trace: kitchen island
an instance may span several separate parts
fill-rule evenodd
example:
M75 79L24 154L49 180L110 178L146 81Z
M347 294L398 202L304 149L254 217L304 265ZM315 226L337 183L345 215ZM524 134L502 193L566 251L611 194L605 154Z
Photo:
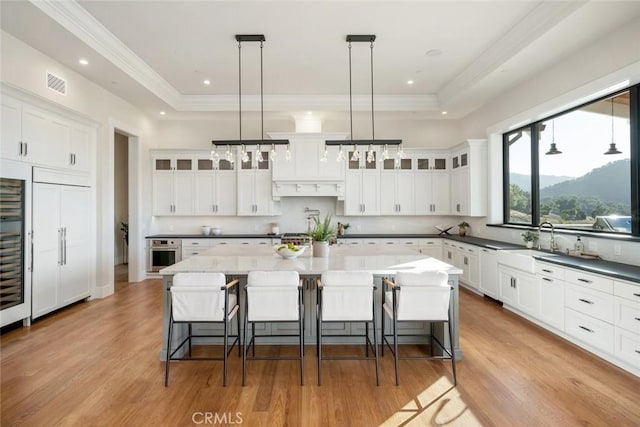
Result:
M184 272L221 272L227 276L227 280L238 278L243 288L246 283L246 275L251 271L293 270L298 272L303 280L303 301L305 308L305 342L312 344L316 342L315 334L316 322L316 280L324 271L333 270L355 271L360 270L372 272L377 288L376 301L377 309L381 311L381 281L384 277L393 279L397 271L446 271L449 275L449 282L453 288L451 301L452 307L452 323L454 339L454 349L457 358L462 358L462 353L459 347L458 318L458 277L463 271L434 258L425 256L405 248L356 248L349 246L332 246L329 258L312 257L310 253L305 253L295 259L284 259L275 253L271 247L215 247L198 256L194 256L164 269L160 271L163 279L163 347L159 357L163 360L166 353L170 302L169 290L174 274ZM361 343L362 337L349 337L349 335L362 335L361 328L345 323L335 323L333 329L323 328L323 333L340 335L326 341L337 343ZM426 322L405 322L400 333L432 333L444 340L446 326L433 326ZM290 332L290 328L298 327L287 323L280 325L264 325L256 327L260 334L280 334ZM181 341L184 331L176 328L174 334L174 343ZM286 338L274 337L273 344L282 344L289 343ZM244 315L244 295L241 295L242 301L240 315ZM210 331L216 327L210 325L205 327ZM411 338L406 342L421 342ZM380 334L380 324L377 330Z

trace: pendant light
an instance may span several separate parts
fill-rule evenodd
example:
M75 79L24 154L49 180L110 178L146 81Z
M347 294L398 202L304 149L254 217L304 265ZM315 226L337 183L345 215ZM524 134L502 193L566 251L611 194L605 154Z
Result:
M608 155L620 154L623 153L616 148L616 147L614 135L614 99L612 96L611 101L611 141L609 149L603 154Z
M285 159L290 161L289 140L282 140L264 139L264 116L263 65L263 44L266 40L264 35L259 34L255 35L236 35L235 38L238 43L238 98L239 136L239 140L212 140L212 156L213 158L216 146L227 146L227 159L234 159L230 146L241 146L241 152L240 154L242 162L249 162L249 157L245 146L257 145L257 150L256 161L260 162L264 161L261 149L263 145L271 146L271 150L270 155L271 161L275 161L276 157L275 150L275 145L287 145L287 150L285 154ZM243 42L260 42L260 94L261 132L260 139L252 140L242 140L242 58L241 51Z
M557 149L555 141L555 119L553 119L552 122L552 141L550 145L550 149L544 154L549 155L563 154L562 153L561 151Z
M373 145L393 145L400 146L403 140L375 140L374 99L373 57L374 42L376 39L376 35L347 35L346 40L348 44L349 70L349 102L350 124L350 140L329 140L325 141L325 146L340 146L337 161L343 161L346 157L343 151L343 145L353 145L353 152L350 161L359 161L362 156L357 146L368 146L365 159L367 163L371 163L375 161L375 154L373 150ZM352 85L352 54L351 56L352 43L367 42L370 44L370 72L371 94L371 117L372 135L371 139L363 140L353 140L353 118Z

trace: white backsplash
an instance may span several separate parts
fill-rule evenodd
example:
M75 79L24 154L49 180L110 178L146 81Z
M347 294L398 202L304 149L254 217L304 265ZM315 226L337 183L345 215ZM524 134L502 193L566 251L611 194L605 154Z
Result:
M153 217L151 223L150 234L200 234L202 225L221 227L223 234L262 234L270 232L272 223L279 223L280 233L291 232L307 232L308 223L305 208L319 210L321 219L327 214L333 215L335 225L338 221L351 224L348 233L352 234L367 233L378 233L391 234L414 233L437 234L436 226L446 225L447 227L457 224L462 219L454 217L435 216L431 217L419 216L405 216L399 217L391 216L361 217L336 215L336 207L340 208L335 197L285 197L280 201L282 215L269 217ZM452 231L457 231L456 227Z

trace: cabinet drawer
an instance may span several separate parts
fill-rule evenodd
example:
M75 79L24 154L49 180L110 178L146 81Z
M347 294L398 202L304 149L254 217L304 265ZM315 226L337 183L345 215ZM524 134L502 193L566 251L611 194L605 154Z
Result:
M599 320L590 317L570 309L565 310L565 332L570 335L592 346L609 353L613 353L614 345L614 326Z
M617 281L614 281L614 295L634 301L640 302L640 284L634 284Z
M615 321L615 325L634 333L640 334L640 303L636 303L619 297L615 297Z
M204 247L210 246L210 239L183 239L182 242L183 247L199 247L206 246Z
M574 310L588 315L600 320L613 323L614 317L614 310L613 295L608 294L573 284L567 283L565 287L565 306Z
M565 280L568 282L587 287L600 291L613 294L613 280L602 276L594 275L577 270L567 269L565 272Z
M565 271L563 268L550 264L538 261L536 263L536 273L543 276L550 277L560 280L564 280L565 276Z
M619 328L615 328L615 347L614 352L617 357L631 364L636 367L640 368L640 335L631 333L625 330Z

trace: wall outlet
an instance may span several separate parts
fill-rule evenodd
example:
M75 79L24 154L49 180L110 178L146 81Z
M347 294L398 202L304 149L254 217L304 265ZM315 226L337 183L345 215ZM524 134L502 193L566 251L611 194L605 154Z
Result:
M361 231L361 227L358 223L358 225L356 225L356 229L357 231Z
M392 224L391 226L391 230L394 231L396 230L396 228L395 224Z
M619 256L621 255L621 245L617 244L615 244L614 247L614 255Z
M174 226L172 225L169 226L169 231L174 231Z
M598 246L596 241L592 240L588 242L588 248L589 252L592 252L597 253L598 249Z

